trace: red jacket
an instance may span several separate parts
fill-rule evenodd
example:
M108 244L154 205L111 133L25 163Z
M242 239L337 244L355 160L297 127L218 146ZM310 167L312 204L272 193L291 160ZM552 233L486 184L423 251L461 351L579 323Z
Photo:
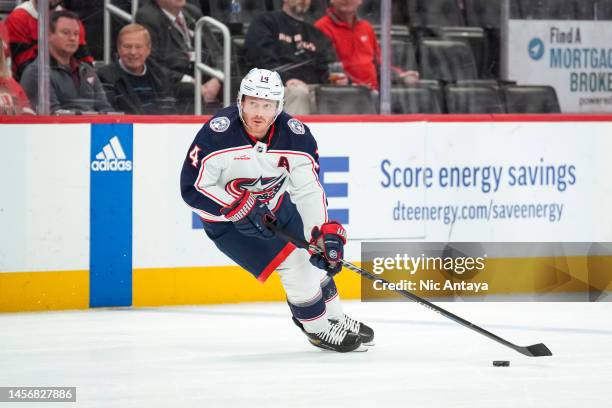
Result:
M29 101L22 87L11 77L6 78L0 77L0 115L12 115L25 113L34 114Z
M0 21L0 39L2 39L3 49L3 51L7 61L9 57L10 59L10 50L9 45L10 41L7 29L3 21Z
M380 61L380 48L375 34L371 25L368 21L355 18L351 24L342 21L328 8L327 14L315 22L315 26L329 38L335 47L337 54L343 65L344 71L353 83L365 85L373 89L378 89L377 67Z
M38 13L31 1L27 1L16 7L8 16L5 23L9 34L12 59L13 76L17 79L19 79L25 67L37 57L38 39ZM86 45L84 26L79 21L80 31L79 47L74 55L79 61L93 64L93 59Z

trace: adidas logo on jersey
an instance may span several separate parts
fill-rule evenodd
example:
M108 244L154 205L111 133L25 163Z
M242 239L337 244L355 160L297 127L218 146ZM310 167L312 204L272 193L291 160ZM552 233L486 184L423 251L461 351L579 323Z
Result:
M109 143L103 147L102 151L96 155L96 160L92 161L91 166L92 171L132 171L132 161L128 160L117 136L112 137L109 142Z

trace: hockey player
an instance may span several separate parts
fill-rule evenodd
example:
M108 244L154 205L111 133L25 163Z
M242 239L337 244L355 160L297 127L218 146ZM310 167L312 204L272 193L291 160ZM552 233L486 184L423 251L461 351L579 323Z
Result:
M325 194L318 177L319 170L317 145L308 127L283 111L284 86L277 72L254 68L242 79L236 105L222 109L199 131L189 149L181 172L181 190L183 199L202 220L205 232L220 250L263 283L275 269L279 274L295 324L300 327L312 344L325 349L345 352L364 349L361 345L373 345L374 334L371 328L347 316L343 312L333 276L341 270L341 265L337 260L342 258L346 237L345 229L337 222L328 220ZM265 224L271 221L293 235L307 237L323 251L323 256L309 253L275 235Z

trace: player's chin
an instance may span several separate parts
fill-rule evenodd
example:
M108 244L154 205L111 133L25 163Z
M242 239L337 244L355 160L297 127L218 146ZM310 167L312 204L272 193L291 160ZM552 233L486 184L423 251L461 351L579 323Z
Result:
M267 123L264 121L253 121L252 124L251 128L254 130L259 131L266 130L267 126Z

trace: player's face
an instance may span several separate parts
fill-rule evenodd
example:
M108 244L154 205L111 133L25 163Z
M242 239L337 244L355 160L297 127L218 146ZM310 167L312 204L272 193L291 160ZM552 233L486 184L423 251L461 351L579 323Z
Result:
M50 33L49 38L49 46L58 53L71 56L75 53L79 45L80 26L76 20L70 18L60 17L56 23L55 32Z
M263 138L266 134L275 116L278 102L249 96L245 96L242 102L243 119L250 133L257 138Z
M150 45L144 32L142 30L137 32L127 33L122 35L119 42L118 51L120 57L125 67L134 72L138 73L142 72L146 60L150 54Z

